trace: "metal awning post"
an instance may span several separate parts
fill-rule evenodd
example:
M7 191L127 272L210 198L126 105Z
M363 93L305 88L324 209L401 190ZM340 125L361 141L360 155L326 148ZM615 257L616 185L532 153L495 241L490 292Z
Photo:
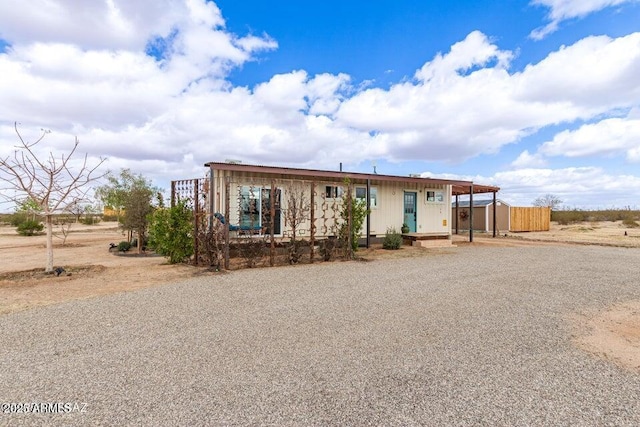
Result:
M459 233L459 196L460 195L456 194L455 199L455 234L458 235Z
M367 179L366 184L366 207L367 211L366 222L366 248L370 248L370 225L371 203L370 194L371 186L370 179Z
M213 222L215 210L215 203L214 199L215 195L214 180L214 171L212 167L210 167L209 174L209 196L208 194L209 200L209 230L213 229Z
M495 233L497 233L496 228L497 230L497 202L496 193L494 190L493 195L493 238L495 238L497 234Z
M469 211L469 242L473 242L473 213L474 209L473 200L473 194L474 190L473 185L472 183L470 186L470 190Z

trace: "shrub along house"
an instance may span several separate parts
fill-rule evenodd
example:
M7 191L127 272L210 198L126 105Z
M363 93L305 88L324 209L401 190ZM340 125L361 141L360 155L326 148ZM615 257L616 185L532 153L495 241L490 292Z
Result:
M494 192L494 198L499 187L479 186L469 181L463 181L348 172L263 166L224 162L212 162L204 164L210 170L203 196L206 200L206 211L228 223L231 232L260 235L267 234L285 240L291 237L295 228L297 238L321 239L336 235L345 192L363 201L370 210L362 227L363 242L368 246L372 238L383 237L390 227L400 231L404 223L409 229L403 235L417 244L426 245L425 241L434 239L451 241L452 196L477 193ZM292 217L291 213L296 205L302 214L296 224L291 223Z

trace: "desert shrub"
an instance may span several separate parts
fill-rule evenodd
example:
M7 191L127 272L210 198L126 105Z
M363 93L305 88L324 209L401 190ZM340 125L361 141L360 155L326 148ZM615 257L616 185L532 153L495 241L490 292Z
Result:
M622 223L625 227L630 228L635 228L640 227L640 225L632 216L628 216L622 220Z
M331 237L320 241L319 244L320 253L322 256L324 261L330 261L333 257L335 249L342 246L342 241L336 238Z
M293 239L288 242L287 248L289 256L289 264L297 264L302 257L306 243L304 240L293 240Z
M56 215L52 217L52 221L54 225L64 225L76 222L75 217L72 215L60 214L62 215Z
M9 222L11 226L16 227L17 227L24 223L28 218L26 213L22 212L18 212L11 214L9 217Z
M237 248L241 257L245 259L246 265L249 268L254 268L263 257L265 253L266 246L264 238L254 237L247 235L237 239Z
M186 201L181 200L174 206L170 208L161 208L156 210L150 215L149 222L149 245L158 253L168 258L170 263L174 264L187 261L194 254L194 236L193 213L191 209L186 205ZM143 239L143 247L145 242Z
M26 220L17 226L17 231L19 235L26 236L32 236L39 233L43 231L44 226L41 222L34 220Z
M398 233L394 226L387 229L385 236L383 240L383 248L390 250L395 250L399 249L402 245L403 241L402 238L402 234Z
M119 220L118 216L114 215L103 215L102 217L102 221L107 222L116 222Z
M215 219L213 222L212 227L203 226L199 228L198 234L199 256L197 263L201 265L205 265L216 270L220 269L224 255L225 237L225 231L224 226L219 220Z
M585 210L573 209L573 210L551 211L551 220L557 222L561 225L566 225L578 222L591 221L591 222L614 221L623 221L630 217L635 221L640 220L640 214L637 210L623 209L593 210L589 211Z
M87 215L80 219L80 222L85 225L94 225L99 223L100 222L100 218L96 216L91 215Z
M117 246L117 250L120 252L127 252L131 247L132 246L130 242L126 241L121 241Z
M587 221L589 218L590 214L588 211L575 210L557 211L551 211L551 220L556 222L561 225L566 225L578 222Z

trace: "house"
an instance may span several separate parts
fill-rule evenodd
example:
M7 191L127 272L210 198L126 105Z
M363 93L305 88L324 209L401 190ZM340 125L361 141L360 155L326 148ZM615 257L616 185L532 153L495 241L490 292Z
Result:
M451 207L453 195L499 191L498 187L482 186L466 181L374 174L252 165L237 163L209 162L204 165L210 170L206 189L207 211L223 218L234 232L260 234L285 239L291 238L295 229L297 238L321 239L336 235L340 222L344 194L350 192L354 198L362 200L370 210L362 229L363 242L368 246L372 238L383 237L391 227L399 231L405 223L409 230L405 235L416 240L435 238L451 239L452 212ZM310 208L294 228L291 223L291 213L295 206L301 206L306 203Z
M496 207L496 230L499 232L506 232L510 230L510 205L499 199L495 200L490 199L488 200L473 200L473 230L484 232L492 232L494 228L493 216L494 206ZM469 229L471 214L469 209L470 201L460 201L457 208L458 228L465 230ZM455 202L452 205L452 216L454 220L451 227L455 229L456 207Z

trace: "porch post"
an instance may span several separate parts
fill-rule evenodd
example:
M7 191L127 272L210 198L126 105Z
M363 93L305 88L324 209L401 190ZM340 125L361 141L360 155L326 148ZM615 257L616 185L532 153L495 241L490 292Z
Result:
M494 190L493 195L493 238L497 237L496 236L497 214L497 204L496 193Z
M230 208L230 177L226 175L225 180L225 189L224 193L225 201L225 228L224 233L225 237L224 256L224 266L225 270L229 270L229 248L230 244L229 237Z
M371 214L370 204L371 200L370 199L370 191L371 187L370 183L370 179L367 179L366 188L366 207L367 211L366 222L366 248L370 248L370 212Z
M469 203L470 207L469 212L469 242L473 242L473 213L474 209L473 202L473 190L474 192L473 184L471 184L470 187L470 198Z
M191 181L194 187L194 193L193 195L194 199L193 203L194 207L194 264L198 266L199 252L199 217L200 213L199 204L199 189L200 179L195 179Z
M347 225L347 249L348 259L353 259L352 236L353 219L352 216L352 206L353 202L352 197L351 185L349 182L347 189L347 208L348 212Z
M208 198L209 196L209 229L213 229L213 222L215 206L214 195L215 197L214 182L214 171L212 167L210 167L209 176L209 193Z
M459 194L456 194L455 199L455 234L458 235L459 233Z
M274 266L275 262L275 239L274 237L276 205L277 198L275 182L272 178L271 182L270 205L270 226L269 224L270 232L270 266Z
M311 221L310 230L310 263L314 263L315 230L316 229L315 222L315 181L311 181L310 207L310 223Z

